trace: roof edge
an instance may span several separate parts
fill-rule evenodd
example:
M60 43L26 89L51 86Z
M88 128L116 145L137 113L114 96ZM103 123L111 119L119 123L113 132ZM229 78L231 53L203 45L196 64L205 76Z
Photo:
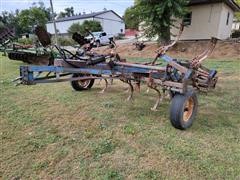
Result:
M240 6L233 0L193 0L189 2L188 6L193 6L198 5L209 4L220 3L224 3L230 7L233 11L236 11L234 12L240 11Z
M124 19L114 11L112 10L105 10L107 11L102 11L94 13L90 13L81 15L74 16L58 19L56 19L55 22L62 22L75 20L79 19L92 18L96 17L96 16L110 12L114 13L114 14L120 18L122 20ZM53 23L53 21L48 21L47 24L49 23Z

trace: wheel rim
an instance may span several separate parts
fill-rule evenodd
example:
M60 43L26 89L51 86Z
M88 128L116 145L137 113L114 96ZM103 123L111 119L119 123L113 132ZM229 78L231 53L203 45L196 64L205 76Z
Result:
M86 88L90 85L91 81L92 80L80 80L78 81L81 87L82 86L84 88Z
M194 105L194 101L192 97L188 99L185 104L184 109L183 116L183 120L184 122L188 122L190 119L193 113Z

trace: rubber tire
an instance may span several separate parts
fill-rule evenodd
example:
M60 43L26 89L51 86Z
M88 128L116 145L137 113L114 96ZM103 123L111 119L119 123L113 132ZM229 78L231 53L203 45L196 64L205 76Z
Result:
M172 100L170 108L170 119L171 123L173 126L174 127L181 130L185 130L191 127L196 116L198 107L198 102L196 93L192 90L184 94L175 94ZM191 116L187 122L183 121L183 115L186 101L192 97L194 105L193 107L193 111Z
M93 79L91 79L89 85L86 87L81 86L81 84L77 81L71 81L71 85L74 90L78 91L82 91L91 89L93 85L95 80ZM79 74L74 74L72 75L73 79L75 77L82 77L85 75Z

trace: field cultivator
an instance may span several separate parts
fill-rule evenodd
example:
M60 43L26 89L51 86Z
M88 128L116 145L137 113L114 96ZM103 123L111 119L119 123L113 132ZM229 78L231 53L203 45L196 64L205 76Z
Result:
M3 53L4 56L8 55L8 58L12 60L21 61L29 64L40 65L52 65L53 63L53 55L51 49L49 49L45 46L47 42L44 41L44 34L46 37L46 32L42 30L42 27L37 27L35 30L36 36L41 37L33 46L32 44L28 45L23 45L18 43L14 43L15 35L14 29L9 28L5 28L1 31L0 36L0 52L4 52Z
M61 58L55 59L53 65L45 66L20 66L20 77L16 79L20 84L27 85L32 85L42 83L50 83L70 81L73 89L77 91L87 90L91 89L96 79L103 79L105 82L105 86L102 92L104 92L108 86L108 82L107 79L118 79L129 85L129 93L128 100L133 100L134 84L140 89L140 84L142 83L146 84L149 88L154 90L157 94L156 102L151 109L156 111L163 98L161 91L168 92L171 98L170 115L170 121L174 127L183 130L189 128L192 124L196 116L198 104L197 95L197 91L207 91L210 89L214 88L217 82L217 70L210 70L202 65L203 62L213 50L216 44L217 40L213 38L210 42L210 44L206 51L189 61L185 60L177 59L171 57L165 54L171 47L175 45L181 34L182 28L177 39L177 40L169 45L161 47L156 51L156 58L151 62L142 64L125 62L127 61L121 59L114 49L110 54L104 55L96 54L89 50L86 54L79 55L79 53L74 54L67 50L56 46ZM83 36L75 35L80 44L85 44ZM156 63L158 60L162 60L166 62L167 66L162 66ZM45 41L48 42L48 36L45 36Z

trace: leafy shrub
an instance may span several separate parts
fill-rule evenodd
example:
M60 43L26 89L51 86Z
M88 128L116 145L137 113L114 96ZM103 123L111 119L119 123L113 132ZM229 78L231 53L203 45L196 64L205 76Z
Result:
M86 28L87 29L92 32L95 32L102 31L102 27L100 22L96 21L91 21L85 20L82 24L78 23L74 23L69 27L68 32L69 34L73 34L73 33L77 32L84 36L86 36L89 34L86 32Z
M125 39L125 34L121 33L120 33L116 36L115 37L116 40L120 40Z
M115 149L116 145L111 139L106 139L102 141L95 147L94 151L95 157L98 157L102 155L102 154L109 153L113 151Z
M235 30L232 34L232 38L240 38L240 30Z
M64 46L71 46L76 44L74 40L73 40L69 37L64 37L60 36L59 35L58 40L59 45ZM52 41L54 43L55 43L55 39L53 36Z
M105 175L104 179L109 180L122 180L123 178L121 174L117 171L113 170L109 170Z
M25 45L29 45L34 43L34 39L32 38L19 38L18 41L18 43Z

